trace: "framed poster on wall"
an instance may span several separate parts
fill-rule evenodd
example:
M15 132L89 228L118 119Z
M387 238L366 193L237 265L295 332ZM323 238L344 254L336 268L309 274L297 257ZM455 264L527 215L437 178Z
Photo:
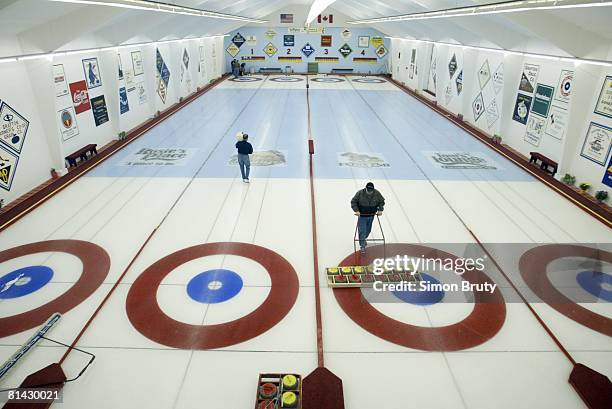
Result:
M359 36L358 39L358 47L361 48L368 48L369 46L370 41L370 37L368 36Z
M93 57L95 58L83 59L82 61L85 77L88 89L96 88L102 85L101 77L97 58Z
M604 178L603 176L602 182L606 185L610 187L612 187L612 156L611 156L606 169L604 173Z
M61 97L67 95L69 93L65 75L64 67L61 63L53 66L53 71L54 81L56 92L56 97Z
M586 135L580 155L585 158L600 165L604 166L610 150L612 139L612 128L607 127L597 123L591 122Z
M140 75L144 73L144 69L141 51L133 51L131 54L132 63L134 76L136 76Z
M606 76L600 93L596 107L594 112L607 117L612 118L612 76Z
M65 141L79 134L79 131L76 120L76 115L73 107L68 107L59 111L58 112L58 120L60 125L60 129L62 136L62 140Z
M332 36L330 35L322 35L321 38L321 47L332 47Z

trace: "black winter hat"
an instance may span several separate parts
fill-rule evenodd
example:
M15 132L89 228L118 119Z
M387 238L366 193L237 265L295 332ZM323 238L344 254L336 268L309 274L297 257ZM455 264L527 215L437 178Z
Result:
M366 185L366 189L374 189L374 184L372 182L368 182Z

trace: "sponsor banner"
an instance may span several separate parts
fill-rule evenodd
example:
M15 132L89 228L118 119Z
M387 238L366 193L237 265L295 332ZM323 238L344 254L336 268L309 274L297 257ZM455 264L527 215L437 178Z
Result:
M422 152L432 163L436 167L442 169L499 169L498 165L486 155L480 152L445 151L434 152L430 151Z
M157 92L163 104L164 103L165 105L167 94L167 88L166 84L161 77L158 80Z
M553 105L551 108L550 113L547 120L545 132L547 135L551 136L556 139L561 140L564 138L567 127L568 114L567 110L558 106Z
M377 58L369 57L354 57L353 60L353 62L358 63L378 64L378 60Z
M495 123L499 118L499 111L496 99L494 98L493 98L488 106L487 105L486 112L486 119L488 128L492 128Z
M291 27L286 30L290 34L300 34L304 33L311 34L321 34L326 32L324 31L326 31L324 27Z
M56 97L58 98L69 94L69 92L65 74L64 67L62 64L53 65L53 71L54 81L56 93Z
M606 77L602 86L596 107L594 112L601 115L612 118L612 76L606 76Z
M605 171L602 181L606 186L612 187L612 155L609 160L608 165Z
M97 127L109 121L108 113L104 95L100 95L91 99L92 112L93 114L96 127Z
M456 89L457 95L458 96L461 94L463 85L463 70L461 70L455 80L456 85ZM410 78L412 79L412 75Z
M251 166L258 167L283 167L287 165L287 159L288 155L287 151L271 150L265 151L257 151L250 155L250 162ZM230 158L227 164L229 166L238 166L238 161L237 154L233 154Z
M297 63L302 62L302 57L288 56L279 56L277 58L279 62L295 62Z
M0 187L8 191L10 191L12 183L16 170L18 163L18 156L6 149L2 146L0 146Z
M277 34L275 30L271 29L269 29L263 34L270 40L272 40L276 35Z
M257 40L255 35L248 35L246 39L247 46L251 47L255 47L257 44Z
M531 108L531 112L547 119L550 108L554 91L554 87L542 84L537 84L532 106Z
M492 78L495 95L498 95L499 93L503 88L504 84L503 63L500 63L499 65L493 74Z
M271 42L267 44L263 51L270 57L274 56L278 51L278 50Z
M340 34L343 40L348 41L352 36L352 32L347 28L346 28L342 30Z
M376 53L377 57L382 59L383 58L389 53L384 45L380 45L376 50Z
M373 36L371 39L371 43L372 47L377 48L385 43L383 37L377 36Z
M102 85L102 82L97 58L93 57L95 58L83 59L82 61L87 87L89 89L97 88Z
M340 152L337 154L338 166L342 167L365 168L388 168L390 165L381 153L345 152Z
M525 93L530 94L534 92L536 82L538 77L540 66L535 64L525 63L523 69L519 86L519 90Z
M450 60L448 66L449 74L449 78L452 78L456 71L458 66L456 55L456 54L453 53L453 55Z
M485 110L483 98L482 93L479 93L474 100L472 104L474 120L474 122L477 122Z
M368 36L359 36L358 39L358 47L361 48L368 48L370 44L370 37Z
M231 38L231 42L237 46L239 49L246 41L246 40L240 33L236 33L232 39Z
M120 110L120 114L123 114L129 112L130 108L129 109L129 104L127 92L125 87L121 87L119 90L119 98Z
M119 80L123 80L124 78L124 73L122 65L121 56L120 54L117 54L118 62L118 78Z
M280 23L283 24L293 24L294 19L294 15L293 14L289 14L283 13L281 14L280 15Z
M337 57L315 57L315 61L317 62L326 63L335 63L339 62L339 58Z
M147 98L146 89L144 83L145 82L140 82L136 84L135 88L137 92L139 103L141 105L147 102Z
M283 43L285 47L294 47L295 45L295 35L284 35L283 38Z
M171 75L169 69L166 64L160 51L157 48L156 53L156 64L159 76L164 84L165 89L167 90L168 85L170 76Z
M151 148L143 147L136 152L124 157L116 166L185 166L192 158L199 149L193 148L186 149L182 148Z
M144 66L142 56L142 52L140 51L132 51L131 54L133 72L135 76L142 75L144 72Z
M536 115L531 115L527 123L526 132L524 138L525 141L535 146L539 146L544 132L545 127L546 119L543 118Z
M338 50L343 57L346 58L352 53L352 48L346 43Z
M72 84L71 82L69 86L76 114L79 114L87 111L91 108L87 87L86 81L79 81Z
M29 121L22 116L5 102L0 105L0 142L17 153L21 152L27 133L29 126Z
M481 91L489 81L491 77L490 68L488 60L485 60L478 72L478 78Z
M76 115L73 107L68 107L59 111L58 112L58 116L59 126L61 133L63 142L79 134L79 131L76 120Z
M230 44L226 49L226 51L230 56L235 57L240 51L240 50L235 44L231 43Z
M322 35L321 38L321 47L332 47L332 45L333 37L330 35Z
M186 69L188 69L190 60L189 54L186 48L184 48L182 59L183 64Z
M525 95L518 93L513 113L513 120L520 123L524 125L526 124L528 119L531 106L532 98L531 96Z
M263 56L256 56L252 55L254 56L243 56L241 57L241 61L265 61L267 57Z
M566 104L570 102L570 98L571 96L573 79L574 75L574 71L568 70L562 70L559 79L554 99L559 102L565 103Z
M610 149L612 141L612 129L603 125L591 122L588 129L580 155L600 165L605 165Z
M454 93L451 84L448 84L445 88L445 106L448 106L454 95Z
M301 52L307 57L305 58L309 58L315 51L315 49L308 43L307 43L302 47Z

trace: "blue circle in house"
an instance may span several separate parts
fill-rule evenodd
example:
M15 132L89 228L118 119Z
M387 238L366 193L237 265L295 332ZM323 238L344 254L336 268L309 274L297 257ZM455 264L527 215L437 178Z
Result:
M443 290L437 291L420 291L418 286L414 291L392 291L393 295L399 299L407 303L424 306L436 304L444 298L445 293ZM440 284L440 281L433 277L427 274L421 273L422 279L430 284Z
M53 278L53 270L46 266L29 266L11 272L1 277L0 278L0 299L10 299L25 296L38 290L47 284Z
M198 302L212 304L224 302L236 296L241 290L243 286L243 282L240 276L236 273L232 271L224 269L214 269L199 274L192 278L187 285L187 293L189 297Z
M612 302L612 275L604 272L592 271L584 271L577 274L576 279L579 285L587 292L599 298L608 302ZM605 284L609 288L604 288Z

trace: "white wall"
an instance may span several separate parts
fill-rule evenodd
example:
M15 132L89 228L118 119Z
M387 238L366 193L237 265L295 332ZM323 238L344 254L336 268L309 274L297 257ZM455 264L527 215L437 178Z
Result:
M437 63L436 72L437 78L436 101L446 109L456 114L463 114L465 120L489 135L500 134L503 142L527 156L532 151L540 152L559 163L558 179L566 172L576 176L578 184L582 182L592 183L591 193L600 190L611 190L601 182L610 159L610 154L606 155L604 166L580 155L591 121L612 129L612 119L594 112L606 76L612 75L612 70L601 66L583 63L576 65L570 61L513 54L466 47L436 44ZM405 39L393 39L391 43L393 78L403 83L412 90L421 90L426 87L430 68L430 43ZM531 113L538 83L554 89L549 114L545 117ZM538 65L538 71L533 92L520 91L519 87L525 64ZM513 118L518 93L532 98L526 125ZM560 98L560 79L570 72L574 72L570 98ZM408 77L409 55L412 49L417 49L418 74L411 81ZM559 132L554 132L550 123L550 113L554 113L567 124ZM457 71L451 79L447 66L453 54L457 60ZM477 120L474 111L475 101L482 96L483 111ZM463 69L463 88L461 94L457 96L456 77ZM536 132L539 127L533 126L528 136L528 126L532 117L533 124L542 123L542 132ZM448 102L444 94L448 84L455 93ZM427 93L420 93L433 100Z
M116 139L119 132L132 130L152 117L157 110L163 111L184 97L196 91L196 87L202 87L224 74L223 47L223 37L214 37L129 47L93 52L84 52L19 62L0 63L0 99L30 122L25 141L20 153L12 152L19 157L10 190L0 189L0 197L6 204L49 179L51 167L60 170L65 166L64 157L90 143L94 143L101 147ZM67 85L85 80L83 59L97 58L102 85L88 89L89 100L104 95L109 121L96 126L92 109L75 115L78 134L68 138L61 132L60 112L67 108L74 109L71 93L57 97L52 66L62 64ZM170 77L166 101L162 101L157 91L156 51L157 47L170 70ZM131 52L141 51L144 73L134 76ZM120 114L119 89L126 87L129 111ZM184 69L183 53L186 49L189 55L189 64L181 79L181 65ZM123 79L119 79L119 55L123 70ZM139 89L144 89L145 98L140 100ZM200 65L200 46L204 54ZM134 80L128 82L128 74Z

